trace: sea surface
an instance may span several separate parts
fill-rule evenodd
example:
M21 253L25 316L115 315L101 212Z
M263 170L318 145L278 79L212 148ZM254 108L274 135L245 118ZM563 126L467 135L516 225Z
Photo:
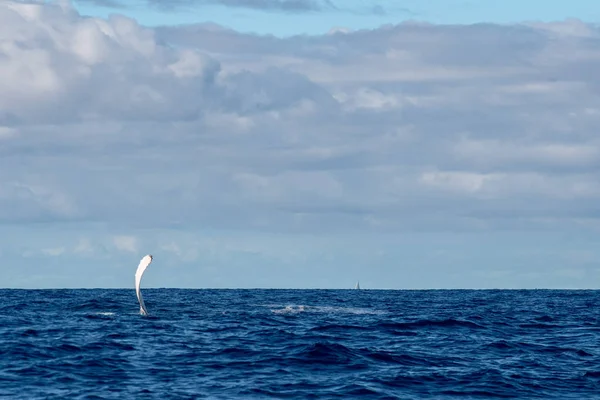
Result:
M0 399L8 399L348 399L493 399L497 398L544 399L600 399L600 291L526 290L427 290L416 291L350 290L210 290L142 289L149 316L141 316L134 289L128 290L0 290Z

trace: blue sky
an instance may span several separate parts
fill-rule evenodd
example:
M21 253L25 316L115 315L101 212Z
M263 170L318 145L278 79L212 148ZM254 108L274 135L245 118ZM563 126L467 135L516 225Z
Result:
M302 34L323 34L335 27L342 27L355 30L360 29L374 29L384 24L396 24L406 20L424 21L437 24L471 24L485 22L507 24L525 21L555 21L567 18L576 18L590 22L600 22L600 11L592 0L574 0L570 1L548 0L530 0L526 1L512 0L431 0L427 1L413 0L400 1L396 0L380 1L358 0L330 1L329 6L324 2L314 1L294 1L301 3L323 4L321 11L312 11L266 12L258 7L253 8L240 6L236 7L226 6L218 1L187 1L179 8L175 6L166 10L155 5L170 2L122 1L114 0L108 4L98 0L79 0L74 3L81 14L105 17L116 11L132 17L143 24L152 26L163 25L207 23L214 23L240 31L283 36ZM236 2L241 5L261 2L249 0ZM118 8L110 7L111 3L122 5Z
M78 2L0 2L0 216L0 286L31 288L66 287L132 287L134 270L143 254L154 254L154 260L144 277L144 287L352 288L358 279L364 288L594 288L600 280L600 251L596 245L600 231L600 141L596 132L600 122L600 32L593 13L583 13L590 2L544 2L542 7L534 1L494 9L491 2L428 2L427 10L418 2L391 3L341 2L254 0L230 0L202 2L177 1L182 11L167 9L157 0L125 4L101 0Z

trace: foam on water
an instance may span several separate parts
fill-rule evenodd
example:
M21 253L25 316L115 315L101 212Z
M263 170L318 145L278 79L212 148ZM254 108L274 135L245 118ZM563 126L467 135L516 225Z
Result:
M113 312L98 312L94 314L100 315L107 316L113 316L116 314Z
M270 308L272 312L277 314L296 313L306 312L340 314L365 314L380 315L385 313L385 311L371 309L352 307L324 306L294 305L277 305L272 304L263 306Z

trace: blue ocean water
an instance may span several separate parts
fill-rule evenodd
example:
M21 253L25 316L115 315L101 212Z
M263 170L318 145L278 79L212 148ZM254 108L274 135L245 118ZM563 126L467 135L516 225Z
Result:
M402 291L361 290L207 290L143 289L149 316L142 317L133 290L0 290L0 399L261 399L266 398L289 399L476 399L501 398L600 399L600 291L521 290L456 290Z

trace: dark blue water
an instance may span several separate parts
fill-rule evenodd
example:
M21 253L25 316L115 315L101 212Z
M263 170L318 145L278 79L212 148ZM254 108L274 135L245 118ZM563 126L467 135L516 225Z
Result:
M158 289L143 291L150 316L140 317L134 290L0 290L0 398L15 399L79 398L84 399L237 399L272 398L463 399L507 398L600 399L600 291L389 291L347 290L190 290Z

